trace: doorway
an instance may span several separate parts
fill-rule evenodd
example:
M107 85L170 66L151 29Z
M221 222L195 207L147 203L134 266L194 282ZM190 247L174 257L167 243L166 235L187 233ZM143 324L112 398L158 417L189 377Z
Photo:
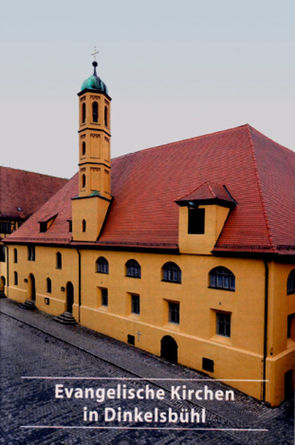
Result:
M36 294L35 279L33 274L30 274L28 278L28 298L34 302L36 301Z
M66 286L66 312L72 313L73 306L74 300L74 291L73 284L70 282L68 282Z
M178 347L176 341L170 336L164 336L161 341L161 358L174 363L177 363L177 353Z
M5 295L5 278L6 277L2 276L0 278L0 298L1 296L4 297Z

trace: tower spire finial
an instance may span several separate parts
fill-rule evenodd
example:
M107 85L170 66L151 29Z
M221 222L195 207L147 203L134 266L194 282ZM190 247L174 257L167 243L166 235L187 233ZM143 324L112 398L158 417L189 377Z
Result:
M100 51L96 50L96 46L94 46L94 50L91 54L96 62L96 54L100 53L98 52Z
M94 75L97 76L96 69L97 65L98 65L96 60L96 56L99 52L100 51L96 50L96 46L94 46L94 51L90 54L93 56L94 60L92 64L94 68Z

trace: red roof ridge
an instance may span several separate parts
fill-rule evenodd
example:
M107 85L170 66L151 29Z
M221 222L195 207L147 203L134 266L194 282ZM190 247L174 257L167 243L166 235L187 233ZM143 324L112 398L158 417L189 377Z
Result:
M267 215L264 201L263 196L261 182L259 176L256 157L254 144L252 138L252 136L250 132L250 128L251 128L256 131L254 128L248 125L247 129L249 141L250 146L254 165L254 169L257 182L258 186L258 189L262 207L263 214L265 221L267 232L271 247L274 252L276 251L273 241L270 226ZM261 132L260 134L264 136Z
M13 167L9 167L1 165L0 164L0 168L8 169L20 172L22 172L36 175L37 176L48 177L52 178L63 179L68 180L70 178L61 177L53 175L41 173L36 172L22 169L15 168Z
M115 160L134 155L134 154L162 148L168 148L171 146L185 142L185 143L188 142L198 140L201 138L205 138L213 136L217 134L225 134L234 130L251 127L255 130L255 128L250 126L248 123L238 126L223 130L219 130L211 133L208 133L193 137L179 140L172 141L167 143L151 147L143 148L130 153L128 153L112 158L112 160Z
M200 188L204 186L205 185L207 185L209 190L213 197L215 197L217 196L213 189L211 185L216 185L224 188L224 185L220 184L216 182L207 180L207 181L202 182L202 183L189 192L182 196L177 198L175 201L178 201L182 199L188 195L192 194Z
M254 131L255 132L262 136L266 139L270 141L289 153L290 153L294 154L295 150L295 146L293 151L287 147L283 145L282 145L273 139L269 137L260 131L258 130L254 127L248 124L248 130Z

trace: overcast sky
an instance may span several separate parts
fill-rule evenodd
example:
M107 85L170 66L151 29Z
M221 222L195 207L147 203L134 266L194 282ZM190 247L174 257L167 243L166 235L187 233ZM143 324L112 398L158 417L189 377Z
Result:
M78 93L84 79L92 75L91 54L95 44L100 51L98 58L100 76L107 85L112 99L112 157L145 148L249 123L257 129L283 145L295 150L295 0L156 0L90 0L86 1L68 0L20 0L11 2L0 0L1 11L0 20L1 77L0 90L1 165L70 178L77 171L78 149Z

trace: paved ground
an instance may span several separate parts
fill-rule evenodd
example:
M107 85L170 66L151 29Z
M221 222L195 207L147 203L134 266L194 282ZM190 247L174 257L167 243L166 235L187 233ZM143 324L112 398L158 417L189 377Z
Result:
M54 322L51 316L37 311L31 312L23 309L17 304L6 299L0 301L1 355L1 430L0 443L7 445L72 445L76 444L89 445L111 444L122 445L179 445L212 444L294 445L294 401L285 402L278 408L271 409L235 390L235 402L188 402L171 400L169 390L172 382L162 380L157 382L136 380L136 377L204 379L204 375L182 367L165 362L156 357L79 326L67 327ZM89 429L78 429L20 428L25 425L104 426L118 426L118 423L105 423L102 415L105 405L112 407L132 410L136 405L141 410L152 410L156 407L165 412L170 408L176 411L206 408L206 424L164 424L170 427L188 427L186 431L162 430L163 424L120 423L126 427L155 427L155 430ZM131 378L127 383L128 387L138 389L148 384L155 389L162 388L166 390L166 398L162 401L122 401L114 400L99 404L93 400L58 400L54 398L54 387L56 383L82 388L89 387L109 388L125 382L114 378ZM107 380L53 380L21 379L21 376L56 376L103 377ZM213 390L229 388L218 382L185 382L189 388L200 389L206 384ZM97 423L83 422L82 414L84 406L99 412L100 417ZM266 429L266 432L240 431L195 431L196 427L232 429ZM176 381L172 384L183 384L183 381Z

